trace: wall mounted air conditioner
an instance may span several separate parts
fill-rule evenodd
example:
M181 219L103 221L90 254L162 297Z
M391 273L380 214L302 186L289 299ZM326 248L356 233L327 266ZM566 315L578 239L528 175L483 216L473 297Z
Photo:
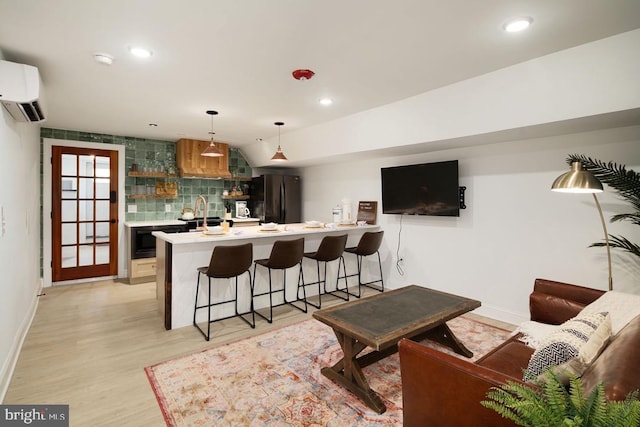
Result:
M39 122L45 120L45 113L42 98L42 85L38 70L37 68L29 65L21 64L8 61L0 60L0 101L8 112L16 121L27 122Z

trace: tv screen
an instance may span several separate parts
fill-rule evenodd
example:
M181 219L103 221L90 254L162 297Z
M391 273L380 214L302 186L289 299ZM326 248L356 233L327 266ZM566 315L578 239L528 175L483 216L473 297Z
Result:
M425 215L442 216L459 216L460 202L458 178L458 160L450 161L381 168L382 196L383 214L392 214Z

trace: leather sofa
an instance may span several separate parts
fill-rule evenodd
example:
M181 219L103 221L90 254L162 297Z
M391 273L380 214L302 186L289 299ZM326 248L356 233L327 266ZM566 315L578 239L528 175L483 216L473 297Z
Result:
M475 362L471 362L406 339L399 341L399 350L402 382L404 426L512 426L516 424L503 418L495 412L480 405L490 388L499 386L509 381L522 382L523 373L534 350L519 340L520 335L515 335ZM636 316L620 331L581 376L587 393L600 382L604 383L606 397L610 400L623 400L628 393L640 387L640 316ZM530 310L531 320L549 324L560 324L575 316L586 306L601 296L604 291L543 279L536 279L530 298Z

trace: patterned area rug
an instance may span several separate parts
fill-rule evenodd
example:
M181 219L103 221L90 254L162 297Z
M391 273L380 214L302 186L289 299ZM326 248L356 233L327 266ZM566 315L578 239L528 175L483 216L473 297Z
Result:
M331 366L342 357L342 352L331 328L313 319L236 342L146 367L146 372L167 424L171 426L379 426L402 425L402 396L399 360L397 353L365 368L364 372L372 389L380 394L387 408L385 413L377 414L344 388L320 374L321 367ZM447 323L456 335L474 354L474 360L508 338L511 333L461 316ZM453 353L436 343L426 340L425 344Z

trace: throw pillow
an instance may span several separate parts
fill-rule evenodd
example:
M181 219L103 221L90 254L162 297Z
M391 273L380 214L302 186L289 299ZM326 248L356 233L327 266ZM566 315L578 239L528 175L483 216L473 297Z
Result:
M611 323L609 314L605 312L598 313L580 314L561 325L557 331L553 332L543 339L539 346L532 355L523 377L524 381L531 381L541 376L547 369L554 369L561 380L568 381L570 373L579 377L597 357L607 344L611 334Z
M612 335L615 335L634 318L640 314L640 295L632 294L616 291L608 291L596 300L584 308L580 314L603 312L609 312L611 317Z

